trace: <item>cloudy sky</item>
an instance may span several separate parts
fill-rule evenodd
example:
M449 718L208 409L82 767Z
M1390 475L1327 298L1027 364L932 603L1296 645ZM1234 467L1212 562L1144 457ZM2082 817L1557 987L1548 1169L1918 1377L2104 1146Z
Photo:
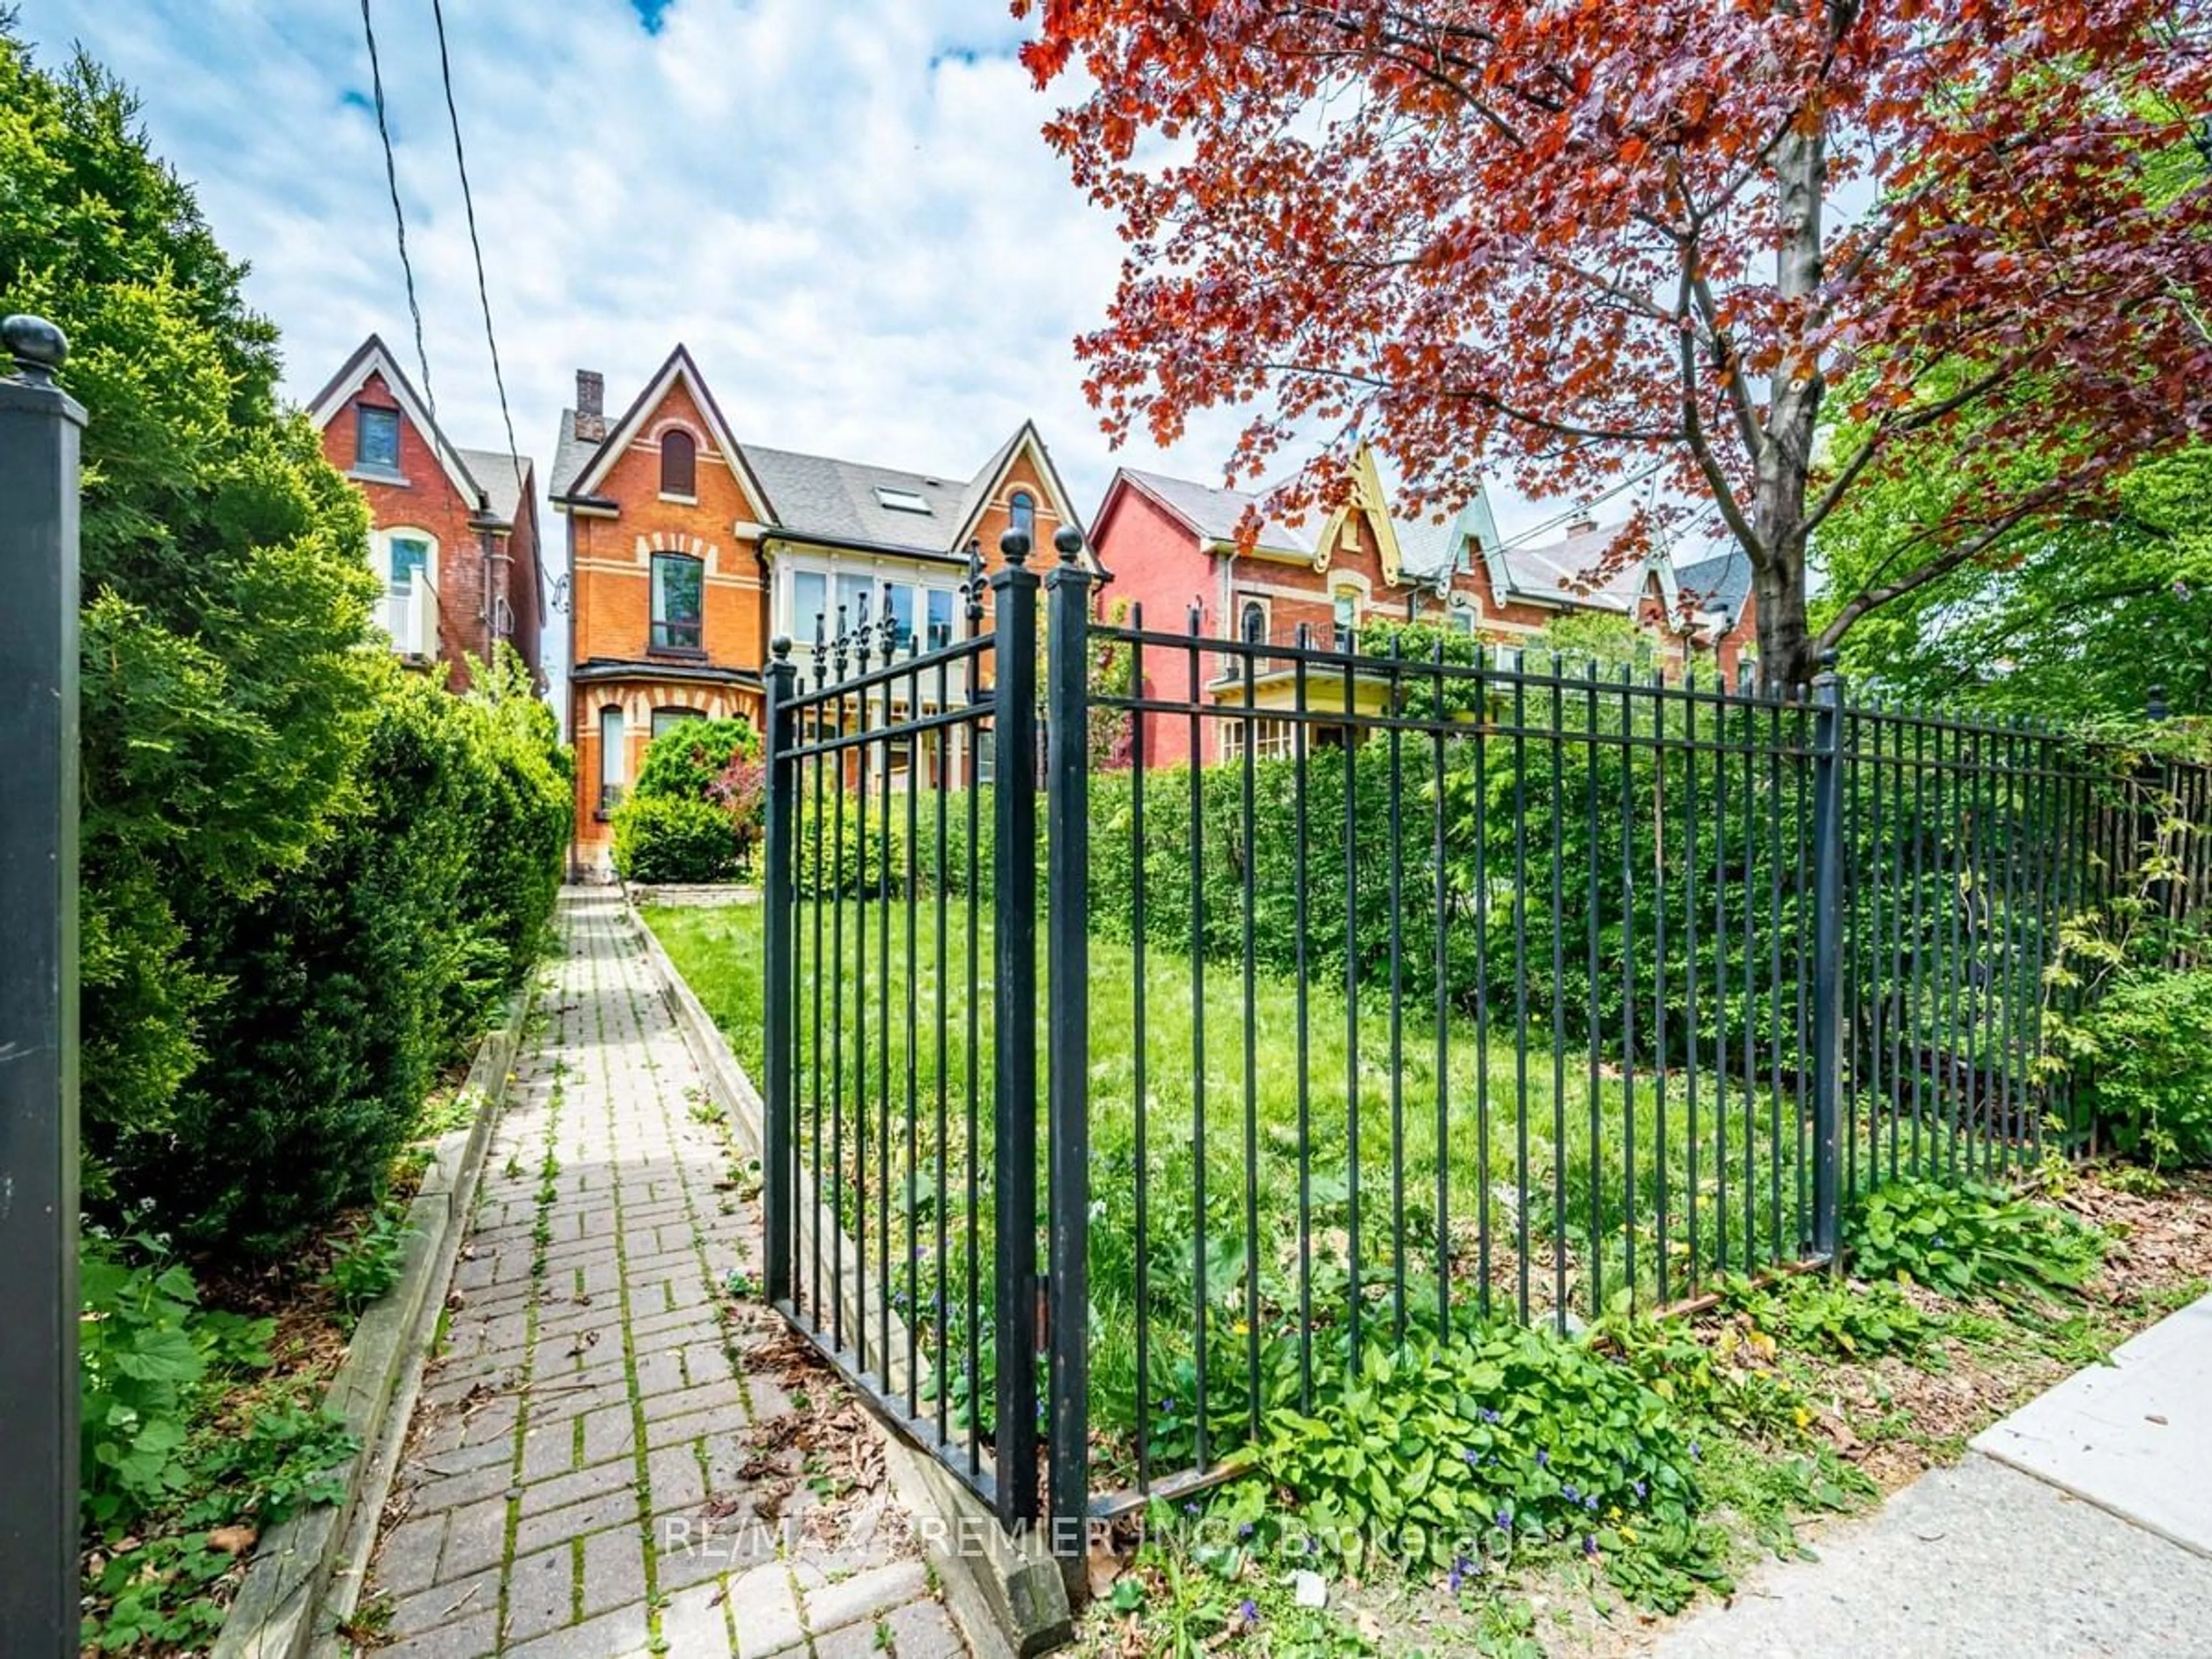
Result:
M1025 416L1035 416L1086 515L1119 460L1216 480L1238 422L1226 414L1199 427L1170 455L1141 447L1112 456L1084 398L1071 338L1102 319L1121 258L1113 222L1084 199L1038 133L1053 102L1033 90L1012 54L1023 34L1000 0L444 0L453 73L516 441L544 461L578 367L602 369L618 409L677 340L688 343L741 439L930 471L968 475ZM373 329L417 373L357 0L20 0L22 32L50 65L76 40L138 89L155 147L191 179L221 240L252 264L248 296L283 329L289 394L304 401ZM503 444L438 64L430 0L374 0L374 15L433 390L448 434L475 447ZM1497 506L1507 533L1543 514L1500 492Z

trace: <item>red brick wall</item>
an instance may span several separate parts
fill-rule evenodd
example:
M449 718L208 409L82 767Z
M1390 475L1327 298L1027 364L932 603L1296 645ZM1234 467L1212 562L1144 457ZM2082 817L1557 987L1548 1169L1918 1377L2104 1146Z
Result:
M572 589L573 664L603 659L643 662L649 656L651 614L650 556L655 549L684 552L708 561L700 639L706 659L684 659L684 665L760 672L766 659L769 621L762 562L756 537L735 533L732 526L762 520L686 385L680 379L639 425L634 440L593 492L617 503L617 517L567 515ZM739 714L759 724L762 696L752 689L654 679L644 671L617 684L577 684L571 694L571 733L576 747L578 855L587 861L597 857L608 841L607 825L598 821L600 713L610 703L625 708L626 777L634 779L650 737L650 713L656 708L691 708L716 718ZM663 498L659 436L672 424L690 432L697 445L693 501Z
M483 610L484 565L480 534L468 524L476 506L455 488L428 439L402 411L399 416L399 470L404 483L368 477L352 479L368 500L374 529L414 528L426 532L435 541L440 624L439 656L447 665L447 684L457 691L466 687L463 653L483 654L487 646ZM321 431L325 457L339 471L350 476L355 465L358 407L363 403L398 410L400 406L380 374L374 374ZM379 566L380 579L389 573Z

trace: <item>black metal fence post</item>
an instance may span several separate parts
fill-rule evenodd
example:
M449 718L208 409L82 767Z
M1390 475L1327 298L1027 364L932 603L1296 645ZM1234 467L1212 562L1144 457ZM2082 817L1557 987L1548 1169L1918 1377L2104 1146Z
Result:
M1084 537L1066 526L1054 538L1060 562L1044 581L1048 597L1047 659L1048 746L1047 782L1048 1013L1049 1352L1048 1464L1052 1547L1056 1553L1082 1562L1088 1504L1088 1218L1089 1202L1088 891L1090 574L1080 561Z
M796 1109L793 1000L793 848L796 787L791 704L797 674L787 635L775 638L766 690L767 793L763 854L764 958L768 969L765 988L765 1103L762 1146L765 1296L773 1305L791 1301L795 1181L793 1120Z
M1844 1082L1841 1054L1843 914L1842 871L1844 854L1841 820L1841 687L1832 653L1826 654L1814 682L1813 872L1814 910L1813 1044L1814 1099L1813 1249L1832 1267L1840 1264L1839 1131Z
M1011 1528L1035 1519L1036 1494L1036 612L1038 577L1024 567L1031 548L1028 535L1011 529L1000 540L1005 567L994 576L994 893L995 1169L996 1509L1000 1523Z
M9 939L0 956L0 1260L8 1265L0 1297L0 1443L10 1449L0 1461L0 1626L10 1652L72 1655L79 1647L79 1433L77 1213L79 446L85 410L51 381L67 354L62 332L40 319L11 315L0 328L18 377L0 380L0 729L9 732L9 787L0 793L0 909Z

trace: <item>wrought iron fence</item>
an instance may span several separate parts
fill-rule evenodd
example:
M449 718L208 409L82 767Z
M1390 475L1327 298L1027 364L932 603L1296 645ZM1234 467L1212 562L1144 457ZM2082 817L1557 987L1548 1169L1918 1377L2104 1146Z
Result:
M1797 702L1742 684L1498 657L1464 635L1277 641L1094 621L1079 538L1063 537L1041 653L1026 542L1010 537L986 633L974 582L966 640L923 653L856 616L813 652L809 684L782 654L771 678L767 927L769 1291L890 1414L1018 1525L1048 1515L1070 1547L1085 1516L1204 1480L1279 1407L1305 1407L1362 1350L1495 1317L1571 1324L1698 1297L1734 1275L1833 1257L1850 1193L1896 1174L2003 1175L2075 1139L2071 1083L2045 1052L2045 1014L2079 994L2049 970L2069 920L2121 900L2173 923L2212 913L2212 775L2039 727L1847 704L1832 672Z

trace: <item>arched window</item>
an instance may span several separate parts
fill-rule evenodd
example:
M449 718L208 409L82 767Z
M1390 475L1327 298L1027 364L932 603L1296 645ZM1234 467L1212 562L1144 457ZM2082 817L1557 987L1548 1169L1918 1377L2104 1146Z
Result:
M1033 497L1025 491L1016 491L1010 499L1010 527L1029 538L1034 549L1036 539L1036 509Z
M1268 629L1267 608L1264 600L1248 599L1242 602L1239 613L1239 637L1246 644L1263 644L1267 642Z
M661 494L690 497L696 496L696 443L690 434L676 428L665 431L660 441Z
M623 709L617 705L606 705L600 711L599 730L600 745L599 812L604 817L619 803L626 780L625 726Z

